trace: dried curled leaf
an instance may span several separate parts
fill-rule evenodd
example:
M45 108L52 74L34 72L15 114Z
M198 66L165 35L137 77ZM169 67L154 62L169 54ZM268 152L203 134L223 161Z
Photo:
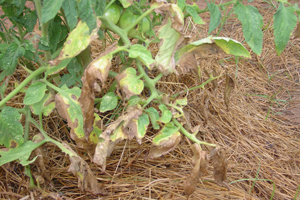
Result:
M227 108L228 111L229 108L229 102L231 93L234 88L234 84L235 86L233 79L228 75L226 75L226 82L224 94L224 98L225 104Z
M78 100L80 104L82 112L83 118L83 124L84 134L87 141L90 134L93 129L94 117L94 101L95 85L97 80L100 80L103 85L105 81L108 76L109 70L111 66L112 53L110 53L116 49L117 49L116 44L115 42L114 44L109 47L96 59L85 69L84 74L82 78L82 81L83 85L81 94L79 100Z
M225 181L226 180L227 166L226 154L225 153L220 147L216 147L210 152L211 158L212 156L212 161L214 169L214 176L215 182L221 185L223 185L223 181Z
M64 143L63 145L70 151L73 153L73 156L70 156L70 160L71 164L68 171L73 173L78 179L78 187L79 187L81 191L89 192L95 195L98 194L102 194L103 192L100 188L97 181L96 177L93 174L88 164L71 149L68 145Z
M184 186L184 190L188 197L196 190L196 187L200 177L201 177L201 173L206 173L208 164L208 157L207 152L201 150L200 145L195 143L192 147L193 155L192 161L194 165L194 167L191 173L187 178L185 181Z

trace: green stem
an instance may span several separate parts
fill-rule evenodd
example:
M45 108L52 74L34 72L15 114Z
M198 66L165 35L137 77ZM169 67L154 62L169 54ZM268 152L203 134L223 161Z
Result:
M107 11L107 10L115 1L116 0L111 0L105 7L105 11Z
M24 135L24 142L28 141L29 137L29 124L30 126L29 118L31 118L31 112L28 105L25 106L26 116L25 122Z
M194 134L190 134L187 130L183 128L181 124L175 119L173 117L172 121L174 122L176 126L180 127L180 131L188 138L192 141L200 145L205 145L209 146L216 147L217 145L205 142L198 140Z
M1 107L8 101L13 97L23 88L33 79L38 75L46 71L47 69L47 67L40 67L40 68L33 72L15 89L4 98L0 103L0 107Z
M175 98L181 94L186 93L188 91L190 91L201 88L202 89L204 89L204 86L210 82L223 76L224 75L221 75L216 77L210 76L210 78L208 80L203 83L199 85L185 90L180 92L173 95L172 97Z

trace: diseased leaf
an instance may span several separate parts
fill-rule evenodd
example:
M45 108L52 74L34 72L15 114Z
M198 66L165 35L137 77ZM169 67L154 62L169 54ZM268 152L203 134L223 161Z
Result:
M200 176L201 178L201 173L206 173L208 164L208 157L207 152L201 150L199 144L194 143L192 147L193 153L193 161L194 167L191 173L187 178L185 181L184 186L184 190L188 197L193 194L196 189L197 184L199 181Z
M46 84L45 84L41 82L36 82L32 84L31 84L27 90L26 90L25 94L26 94L24 99L23 102L26 105L31 105L36 103L42 100L44 96L47 89Z
M41 20L43 24L48 22L49 21L54 18L60 9L64 1L65 0L45 0L43 1L42 12L42 18Z
M291 34L291 33L295 27L296 26L297 18L294 14L294 8L292 7L285 7L283 3L281 2L280 2L277 10L273 17L274 19L274 24L273 24L275 40L276 51L279 56L282 53L286 46L290 38Z
M213 3L208 3L208 7L210 15L210 22L208 34L212 34L210 33L215 30L219 25L221 22L221 13L217 5Z
M256 54L260 55L262 52L263 33L261 29L263 25L263 18L257 9L253 6L248 5L246 6L241 3L239 3L234 6L234 13L237 14L238 19L242 22L243 33L246 41L251 48Z
M220 147L216 147L210 152L211 158L212 156L212 161L214 169L214 176L215 182L221 185L223 185L223 183L226 179L227 167L227 162L225 153Z
M137 75L136 76L136 71L134 68L130 67L128 68L127 68L122 72L115 77L117 81L119 86L125 94L127 99L134 95L140 95L144 88L144 84L142 80L141 81Z
M96 178L93 174L88 164L80 157L65 143L64 144L65 148L72 152L73 156L69 155L70 157L70 161L71 163L68 171L73 173L73 175L77 176L78 180L78 189L79 187L81 191L89 192L95 195L104 193L101 191L100 187Z
M224 94L224 98L225 104L227 108L228 111L229 108L229 102L231 93L234 88L234 84L235 86L233 79L228 75L226 75L226 82Z
M24 142L23 133L23 129L22 124L18 121L21 119L21 115L17 112L17 110L11 107L4 107L1 112L0 115L0 145L3 145L8 148L13 148L18 147Z
M78 16L77 7L77 1L75 0L64 0L62 6L63 9L65 14L68 25L70 28L70 30L73 30L77 24L78 20Z
M165 123L165 124L170 122L172 118L172 113L165 105L161 104L160 106L159 104L159 108L162 112L162 114L159 120L160 122Z
M167 124L166 124L158 134L153 139L153 144L149 151L148 158L153 159L161 156L166 154L175 149L181 140L181 135L178 131L178 127L177 127L171 122Z
M250 54L244 46L239 42L235 40L229 38L221 37L214 37L212 38L219 47L223 49L223 51L227 54L231 54L237 56L243 56L247 58L251 58Z
M36 158L36 156L34 160L28 161L32 151L40 146L40 145L45 142L34 143L31 141L27 141L16 148L12 148L7 151L1 151L0 149L0 155L1 157L0 162L0 166L13 161L19 159L24 166L28 164L30 164L30 162L34 162L34 161Z
M129 57L133 58L137 58L150 69L150 65L152 65L155 61L152 57L151 53L146 47L139 44L136 44L132 46L131 47L129 50Z
M30 105L31 109L32 107L32 112L36 115L40 115L38 114L42 113L46 116L48 116L52 111L55 107L54 97L49 93L48 93L43 96L43 99L38 102Z
M159 114L158 112L155 108L151 107L145 110L145 111L149 116L154 130L155 128L157 131L160 127L157 122L159 119Z
M162 73L166 76L175 71L175 63L174 54L176 49L179 44L178 45L178 41L180 38L180 33L178 32L173 28L172 27L172 23L171 19L169 19L167 24L161 27L159 31L159 39L161 39L159 46L160 47L155 59L157 63L157 67L161 73Z
M99 142L99 138L102 132L101 125L101 119L95 112L94 114L95 119L94 117L93 129L89 136L89 141L92 143L97 144ZM93 148L94 150L94 147Z
M117 49L116 44L116 43L108 47L107 47L105 51L97 58L92 62L89 65L85 70L82 79L83 86L82 88L82 92L80 96L79 101L81 108L83 117L84 127L84 133L86 138L88 138L90 133L93 129L94 115L94 105L95 91L96 81L99 80L104 84L108 76L109 70L111 66L111 61L113 53L113 51Z
M102 98L100 106L100 112L105 112L111 110L112 110L117 106L118 100L117 96L112 92L108 92L110 93L106 93Z
M143 113L138 119L137 124L138 122L138 131L137 138L136 138L139 144L141 144L142 141L141 141L144 136L145 136L149 123L149 118L147 114Z
M192 18L194 23L202 25L202 24L206 24L205 23L199 15L193 6L189 5L186 5L186 11L190 14Z

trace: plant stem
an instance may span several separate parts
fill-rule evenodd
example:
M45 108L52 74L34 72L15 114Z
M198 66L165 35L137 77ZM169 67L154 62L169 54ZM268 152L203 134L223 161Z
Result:
M34 78L38 75L46 71L47 69L47 67L40 67L40 68L33 72L15 89L10 93L1 101L0 102L0 107L2 106L13 97L23 88Z
M190 134L187 130L183 128L181 124L175 119L173 118L172 120L175 124L176 126L180 127L180 131L188 138L192 141L200 145L203 144L201 145L213 146L211 147L216 147L217 145L205 142L198 140L194 134Z
M24 142L28 141L29 137L29 124L30 126L29 118L31 118L31 112L28 105L25 106L26 116L25 122L24 135Z

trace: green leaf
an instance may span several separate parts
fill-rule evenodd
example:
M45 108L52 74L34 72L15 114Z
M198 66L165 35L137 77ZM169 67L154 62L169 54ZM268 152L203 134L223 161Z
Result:
M26 105L30 105L38 102L42 100L44 96L47 89L46 86L46 84L40 82L36 82L32 84L31 84L29 88L26 90L25 94L26 94L24 99L23 102Z
M213 3L208 3L208 7L210 14L210 22L208 34L209 34L218 27L221 22L221 13L218 7Z
M190 14L194 22L194 23L198 24L202 25L200 24L205 24L205 23L202 19L197 12L197 11L193 6L189 5L186 6L186 11Z
M235 40L229 38L221 37L214 37L212 38L219 47L222 48L225 53L230 54L237 56L243 56L247 58L251 58L250 54L244 46L239 42Z
M37 21L37 16L35 11L32 11L32 12L25 14L24 19L25 17L24 21L24 25L26 29L28 32L32 32Z
M89 32L91 33L97 26L96 17L92 8L91 0L80 0L78 4L78 10L79 14L78 15L81 20L87 24L89 28Z
M138 119L137 124L138 122L138 129L137 140L138 140L142 141L140 140L145 136L149 123L149 118L147 114L143 113Z
M178 127L177 127L172 123L174 122L169 122L171 123L166 124L159 133L158 135L153 138L153 143L157 145L161 145L159 144L165 140L168 140L173 134L180 135L180 133L178 131Z
M40 115L42 112L45 116L49 116L47 115L50 114L55 107L55 103L53 102L47 105L48 101L50 101L52 97L53 96L49 93L45 94L41 101L38 102L31 105L29 106L32 108L32 112L36 115Z
M186 7L186 2L185 1L187 0L178 0L177 3L178 6L183 12Z
M110 92L106 94L102 97L102 100L100 106L100 112L104 112L115 109L117 105L118 101L118 99L116 95L112 92Z
M65 84L69 87L73 86L78 83L79 83L80 87L82 85L81 78L79 75L78 77L76 73L80 72L82 68L81 64L78 62L76 58L73 58L70 63L69 63L67 67L69 74L64 74L62 78L61 79L61 86Z
M151 107L146 110L144 111L149 115L153 128L157 130L160 128L159 124L157 122L159 119L159 114L157 110L155 108Z
M152 58L152 54L151 53L146 47L139 44L136 44L132 46L131 47L129 50L129 57L133 58L137 58L150 69L150 65L154 63L156 61Z
M69 58L65 59L59 63L59 64L55 66L49 67L48 68L46 72L46 76L52 75L57 73L61 71L62 70L67 67L67 66L70 62L72 59L73 58Z
M102 132L102 131L98 124L101 123L101 119L95 112L94 115L95 117L93 125L93 129L89 136L89 140L95 144L97 144L99 142L99 138Z
M60 9L64 1L65 0L44 0L42 10L42 18L41 20L43 24L46 23L55 17Z
M175 105L183 105L183 106L187 105L187 98L182 98L184 99L178 99L175 101Z
M105 10L106 2L107 1L96 1L96 3L94 7L94 9L96 16L103 16Z
M33 143L32 141L28 141L16 148L12 148L8 151L0 151L1 158L0 161L0 166L18 159L20 159L21 163L24 166L30 163L30 162L27 161L33 150L34 150L40 146L45 142L43 141L42 141L38 143ZM36 159L34 158L35 159L31 161L33 161Z
M132 106L138 104L141 100L141 98L135 95L133 96L131 96L128 101L128 106Z
M123 7L124 8L126 8L130 6L131 5L130 0L119 0Z
M13 43L7 48L2 58L2 64L1 68L5 70L7 70L8 75L12 75L15 70L17 64L20 57L24 56L25 52L25 49L17 44L15 43Z
M76 27L78 20L77 3L77 1L75 0L64 0L62 6L63 9L67 20L68 25L70 28L70 30L72 30Z
M72 58L76 56L85 49L87 48L91 41L98 37L96 28L90 35L89 30L89 28L85 22L82 22L80 20L75 29L73 29L71 33L69 35L59 56L58 60L63 60L67 58Z
M180 37L180 33L178 32L173 28L172 29L172 24L171 19L169 19L167 24L162 27L159 31L159 37L162 41L162 43L156 56L155 59L156 60L158 65L157 67L161 73L162 72L165 76L171 73L175 70L174 55L176 49L178 44L177 43Z
M296 25L297 19L298 18L294 15L294 11L293 7L285 7L283 3L280 2L279 6L276 12L273 17L274 19L274 26L273 24L275 40L276 51L279 56L282 53L286 46L290 38L291 34Z
M160 119L159 120L160 122L165 123L165 124L170 122L172 118L172 113L165 105L161 104L160 106L159 104L159 108L162 112L162 115Z
M72 128L71 133L71 134L75 133L78 138L83 138L84 136L83 123L83 118L82 111L80 105L78 101L79 97L80 97L81 91L79 88L75 87L71 89L67 88L65 85L60 88L59 88L58 92L59 92L56 97L56 107L60 115L64 118L68 120L68 126ZM71 137L73 137L72 134Z
M141 81L137 75L136 76L136 71L134 68L130 67L126 69L122 72L122 73L116 76L116 78L122 90L126 95L127 100L128 99L132 96L141 94L144 88L144 84L142 80Z
M23 134L23 129L22 124L18 121L21 119L21 115L17 112L17 110L11 107L4 107L0 114L0 145L3 145L8 148L13 147L17 147L21 145L24 141ZM3 159L2 157L1 160Z
M238 19L242 22L243 33L246 41L251 48L256 54L260 55L262 52L263 33L261 29L263 25L263 18L259 12L256 7L250 6L246 6L240 3L239 3L235 5L234 9L234 13L237 14Z
M49 42L51 45L51 53L53 53L57 50L57 46L60 40L61 35L62 31L62 26L65 26L63 25L62 24L62 19L58 16L57 16L50 22L49 31Z

